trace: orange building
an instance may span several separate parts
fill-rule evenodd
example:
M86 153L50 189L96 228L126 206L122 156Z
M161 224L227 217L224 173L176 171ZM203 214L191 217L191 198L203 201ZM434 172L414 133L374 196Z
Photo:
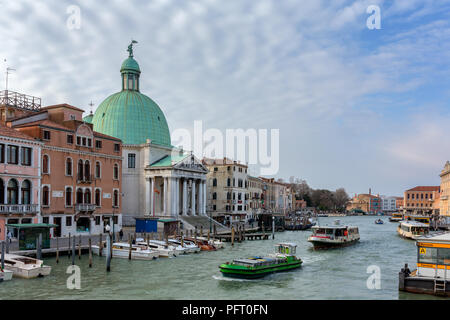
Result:
M440 186L418 186L404 192L404 199L403 208L405 213L424 214L431 214L435 212L437 207L437 211L439 207L440 195Z
M40 192L42 223L53 223L59 226L52 231L52 236L60 236L84 234L96 234L104 231L106 225L110 226L111 230L118 231L121 226L121 195L122 147L121 140L93 131L93 125L82 121L83 110L66 104L43 107L36 111L9 120L7 125L44 143L41 154L41 172L42 176Z

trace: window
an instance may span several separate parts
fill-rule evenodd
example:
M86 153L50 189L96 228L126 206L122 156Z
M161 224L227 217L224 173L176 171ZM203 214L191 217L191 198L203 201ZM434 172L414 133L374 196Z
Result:
M419 252L418 263L436 263L437 257L437 248L426 248L420 247L418 248Z
M89 137L87 140L88 147L91 147L92 145L92 141Z
M7 160L8 164L18 164L18 146L7 145Z
M100 216L95 216L95 225L100 225Z
M68 216L67 218L66 216L66 226L72 226L72 217Z
M227 200L231 200L231 192L227 192Z
M83 180L83 175L84 177L83 172L83 161L80 159L78 162L78 179L79 181Z
M217 200L217 194L215 191L212 195L212 199L215 200Z
M18 184L17 180L13 179L10 179L7 186L7 203L10 204L18 204Z
M73 144L73 135L67 135L67 144Z
M119 178L119 168L118 164L116 164L114 165L113 178L116 180L120 179Z
M119 195L118 190L114 190L113 199L113 207L118 207L119 205Z
M46 140L50 140L50 131L44 130L43 133L43 139Z
M214 167L214 171L217 172L218 170L218 168L216 167Z
M86 146L86 137L82 137L82 145L85 146Z
M135 168L135 160L136 162L135 157L136 155L134 153L130 153L129 155L128 153L128 168Z
M79 204L83 204L83 193L82 189L79 188L77 191L76 198L76 203Z
M4 163L5 161L4 150L5 152L5 146L4 144L0 144L0 163Z
M100 162L97 161L96 163L95 172L95 176L96 178L100 178L101 176L101 167Z
M72 176L72 160L71 158L67 158L66 161L66 175L68 176Z
M21 164L25 166L31 166L32 150L31 148L26 147L22 147L21 150Z
M44 224L48 224L49 222L49 217L43 217L43 220L42 220Z
M78 137L77 135L77 145L81 145L81 137Z
M101 197L101 193L99 189L96 189L95 192L95 205L99 207L102 204L100 203Z
M213 180L213 187L216 187L217 185L217 180L215 177Z
M47 174L49 173L49 157L48 155L44 155L43 157L42 166L42 173Z
M85 162L85 170L84 174L85 178L85 181L90 181L90 163L87 159Z
M216 205L213 205L213 210L216 211Z
M42 197L42 202L43 206L49 206L49 204L50 198L49 200L50 194L49 188L48 186L44 186L43 188Z
M113 224L118 224L118 216L113 216Z
M91 204L91 193L89 189L86 189L84 195L84 203L87 204Z
M120 144L114 144L114 151L116 152L120 152Z
M22 199L22 204L30 204L31 202L31 184L29 180L24 180L22 183L21 193Z
M72 189L71 187L67 187L66 190L66 206L72 206Z
M229 177L227 180L227 186L230 187L231 185L231 180Z
M101 149L102 147L102 141L101 140L97 140L95 141L96 145L96 148Z

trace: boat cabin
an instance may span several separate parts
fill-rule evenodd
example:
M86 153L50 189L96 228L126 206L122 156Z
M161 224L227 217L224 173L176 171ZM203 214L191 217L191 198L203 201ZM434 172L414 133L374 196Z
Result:
M280 254L289 255L295 255L296 253L296 249L297 245L293 243L280 243L275 246L276 248L276 253Z
M416 246L417 244L417 276L436 278L439 277L443 279L450 279L450 233L446 233L441 233L432 235L428 235L417 238Z
M392 216L392 218L403 218L403 214L401 213L393 213Z
M331 237L329 238L338 237L342 237L350 235L355 235L359 234L359 232L358 227L344 226L314 226L313 228L312 226L313 236L324 237Z
M409 236L407 235L416 236L426 235L430 233L429 232L430 226L426 224L418 222L412 221L404 221L400 223L399 227L403 232L404 235Z
M419 215L407 215L406 217L405 215L405 220L409 221L413 221L418 222L429 225L430 223L431 217L427 216Z

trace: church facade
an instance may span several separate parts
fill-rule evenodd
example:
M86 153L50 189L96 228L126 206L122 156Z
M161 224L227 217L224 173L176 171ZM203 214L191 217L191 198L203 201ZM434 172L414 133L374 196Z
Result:
M154 101L140 92L140 67L133 55L133 41L128 48L129 56L121 65L121 82L122 90L108 97L100 104L95 113L84 118L85 122L92 122L95 131L115 137L122 140L122 216L122 225L135 225L135 218L148 216L177 218L181 215L206 215L206 176L208 169L193 155L171 145L170 133L164 113Z

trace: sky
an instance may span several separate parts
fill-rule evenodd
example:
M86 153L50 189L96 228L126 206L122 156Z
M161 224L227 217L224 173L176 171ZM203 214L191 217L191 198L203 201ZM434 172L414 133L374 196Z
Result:
M44 105L67 103L89 111L91 100L95 108L108 96L120 90L120 65L127 55L126 49L131 40L135 38L134 56L141 68L141 92L152 98L163 110L171 131L181 128L192 130L195 120L202 120L204 129L279 129L279 172L273 177L287 179L292 176L306 180L311 187L334 190L343 186L350 195L371 191L376 194L401 196L405 190L420 185L440 185L439 173L450 156L450 141L447 137L450 120L450 0L414 0L324 1L220 0L84 1L12 1L0 0L0 40L0 58L3 80L7 66L16 69L9 77L9 89L42 98ZM381 29L369 29L366 24L373 12L367 13L369 5L379 5L381 16ZM258 167L252 167L250 173L258 174Z

